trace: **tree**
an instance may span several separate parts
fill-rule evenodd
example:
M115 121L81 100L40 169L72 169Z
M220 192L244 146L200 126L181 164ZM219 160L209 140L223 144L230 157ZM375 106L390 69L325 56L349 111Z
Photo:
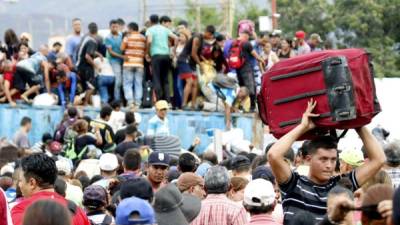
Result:
M333 13L334 20L337 28L335 33L339 40L341 45L345 47L359 47L367 49L372 54L377 77L387 77L400 76L399 65L400 59L398 54L394 50L395 43L399 40L399 22L400 18L396 8L398 9L400 5L400 0L371 1L345 0L347 1L336 1Z
M278 21L279 27L283 32L283 33L292 37L297 30L303 30L309 34L313 33L317 33L321 35L321 37L325 39L329 33L334 30L335 26L334 21L330 12L332 11L333 5L328 2L330 1L322 0L278 0L277 3L278 12L281 16Z
M220 8L218 8L215 6L209 6L201 5L200 3L200 23L200 30L196 30L199 32L203 30L207 25L216 25L221 24L223 16ZM197 1L187 0L186 1L186 3L188 7L188 9L186 12L186 18L189 23L190 25L191 23L193 27L195 27L197 15Z
M237 7L235 11L233 32L232 36L235 37L237 36L237 25L239 21L246 19L253 21L254 21L256 31L258 31L259 25L259 17L262 16L267 16L271 13L265 8L261 8L253 2L249 0L241 0L238 5L242 6L241 7Z

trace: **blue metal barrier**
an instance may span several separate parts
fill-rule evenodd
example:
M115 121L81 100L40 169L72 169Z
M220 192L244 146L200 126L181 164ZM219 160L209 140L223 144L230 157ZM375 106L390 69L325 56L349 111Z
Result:
M29 138L32 145L36 142L41 140L42 134L46 132L53 134L57 125L61 120L63 116L63 108L59 106L40 107L20 105L16 108L12 108L8 105L0 105L0 137L6 137L11 140L14 134L19 128L20 120L25 116L32 118L32 130L29 134ZM188 148L196 135L201 139L201 143L197 150L200 154L211 143L211 139L208 133L214 129L219 129L224 130L225 126L224 119L224 115L220 113L196 112L176 111L169 111L168 116L171 134L180 137L181 143L183 148ZM239 128L243 129L246 140L253 140L253 123L260 122L251 115L233 114L233 126ZM138 110L142 117L142 121L138 128L142 131L146 133L149 119L155 115L154 110L149 109L147 110ZM98 117L99 109L88 107L83 110L84 114L94 118Z

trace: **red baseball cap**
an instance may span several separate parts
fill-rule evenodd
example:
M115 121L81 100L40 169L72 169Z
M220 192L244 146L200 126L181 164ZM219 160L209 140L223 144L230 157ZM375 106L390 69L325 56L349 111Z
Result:
M59 142L55 141L52 141L50 144L49 149L52 154L58 155L62 150L62 146Z
M298 39L304 39L306 34L304 31L300 30L301 31L297 31L295 34L295 37Z

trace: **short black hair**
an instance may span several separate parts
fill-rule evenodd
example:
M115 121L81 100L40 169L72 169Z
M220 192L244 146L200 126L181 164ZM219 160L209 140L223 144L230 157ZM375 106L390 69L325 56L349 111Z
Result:
M123 162L125 169L130 170L138 170L141 166L141 156L139 152L135 149L129 149L124 153Z
M218 160L217 156L214 152L210 151L205 151L207 152L203 153L202 158L203 160L211 162L213 165L217 165L218 164Z
M57 41L58 42L53 43L52 47L56 47L57 46L62 47L62 44L61 43Z
M268 144L265 149L265 154L269 153L268 152L275 143L276 142L272 142Z
M289 150L285 153L284 158L290 161L290 163L291 163L293 164L295 160L295 154L293 148L289 148Z
M134 125L131 124L127 126L125 130L125 134L128 135L134 135L137 131L137 127Z
M66 193L67 185L63 178L59 177L58 177L55 182L54 187L55 192L64 197L66 196Z
M196 169L196 160L194 156L190 153L184 153L180 155L178 161L179 168L182 173L187 172L194 172Z
M219 42L226 40L226 39L225 35L221 34L218 34L216 37L216 41Z
M349 196L349 199L354 200L354 196L353 192L349 189L347 189L347 188L340 185L338 185L334 186L330 191L329 190L328 197L333 195L334 196L340 195L343 194L347 195L348 198Z
M20 124L20 126L24 126L28 124L32 123L32 121L30 117L26 117L26 116L22 118Z
M206 32L208 32L212 34L213 35L214 35L216 31L215 26L211 25L208 25L206 28Z
M54 160L50 157L43 153L36 153L25 157L21 161L22 170L26 180L29 180L31 178L35 179L39 187L44 188L52 188L57 178L57 168Z
M154 14L149 17L151 18L149 18L151 23L154 24L158 24L159 23L159 19L158 15Z
M106 105L102 107L100 113L100 117L103 119L107 117L107 116L111 116L111 114L113 110L111 107L112 106Z
M138 24L134 22L130 22L128 25L128 29L135 31L138 31L139 29L139 28Z
M121 18L117 18L119 19L116 19L116 22L120 25L122 26L125 25L125 21Z
M88 29L90 34L96 34L98 31L98 27L96 23L93 22L88 25Z
M325 149L333 149L337 150L337 139L331 136L319 136L314 139L310 141L308 148L308 154L310 154L311 155L316 153L318 149L322 148Z
M188 22L185 20L181 20L178 22L178 26L183 26L187 28L188 28Z
M129 112L131 111L125 113L125 123L128 124L132 124L136 122L135 117L135 116L134 112Z
M118 24L119 25L118 21L114 19L112 19L113 20L110 20L109 24L110 28L113 24Z
M262 154L264 155L260 155L256 156L252 162L251 167L252 170L256 169L257 167L263 165L267 164L268 161L267 156L266 154Z
M81 21L81 19L79 18L74 18L73 17L72 22L78 21Z
M315 224L315 219L314 215L307 211L301 210L297 212L292 219L291 222L287 223L290 225L306 225Z
M260 32L258 36L260 37L258 38L268 37L269 37L269 36L268 32Z
M119 100L114 100L111 102L111 106L115 111L116 109L121 107L121 101Z
M99 175L94 175L90 180L90 185L94 184L94 183L103 179L103 176Z
M67 113L70 118L75 118L78 114L78 112L76 108L72 106L71 106L69 107L68 108Z
M173 20L169 19L171 18L165 15L160 18L160 23L172 22L171 21Z

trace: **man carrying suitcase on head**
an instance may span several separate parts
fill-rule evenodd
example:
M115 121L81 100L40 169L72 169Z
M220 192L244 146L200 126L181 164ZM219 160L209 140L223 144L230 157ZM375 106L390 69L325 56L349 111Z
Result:
M294 142L307 132L315 128L316 126L312 119L318 117L313 111L317 103L313 100L308 103L307 109L304 113L300 124L277 141L271 148L268 153L268 159L274 174L282 192L284 213L284 224L288 224L293 218L295 214L303 210L310 212L317 221L321 221L326 213L327 209L327 197L328 193L338 182L342 178L347 178L351 181L353 192L357 189L380 170L386 160L381 146L366 127L357 128L356 130L365 147L366 153L369 160L359 167L346 174L334 176L337 159L337 140L329 136L323 136L312 139L309 145L307 160L309 164L310 168L308 176L301 176L296 172L291 170L290 166L285 161L284 156ZM332 221L330 217L328 219L335 224L342 221Z
M228 61L229 67L232 69L236 69L238 81L240 86L244 86L248 88L251 101L251 112L254 112L255 108L256 92L255 79L254 75L253 66L251 62L251 57L254 57L258 62L263 63L262 59L253 48L249 40L250 36L250 32L244 29L239 35L238 39L233 42L229 52Z

